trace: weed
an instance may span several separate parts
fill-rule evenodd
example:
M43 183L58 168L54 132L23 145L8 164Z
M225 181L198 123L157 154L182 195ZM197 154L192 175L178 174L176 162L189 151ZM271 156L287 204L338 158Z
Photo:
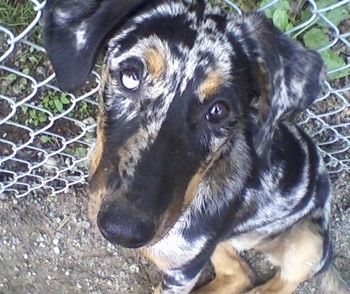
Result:
M78 104L72 116L80 118L80 119L89 117L90 116L94 116L95 108L90 105L89 104L89 103L83 100L81 100Z
M25 125L29 125L32 124L35 126L39 126L39 124L47 122L48 118L47 114L44 112L40 111L36 109L30 109L28 106L24 105L22 107L22 113L23 113L25 117L24 121ZM18 119L17 117L16 121Z
M72 156L77 160L86 158L88 155L88 148L86 147L68 147L64 150L67 154ZM76 164L77 167L80 168L85 168L87 167L87 163L86 160Z
M62 93L58 94L54 92L50 92L46 95L41 97L40 100L41 98L40 106L52 112L56 113L60 113L64 110L64 106L70 104L71 102L68 95L64 93Z
M30 46L28 50L24 50L24 51L19 59L19 61L23 64L23 68L22 72L25 74L29 74L31 70L32 69L36 67L40 64L44 57L44 54L41 52L36 52L35 48L31 46Z
M64 106L71 103L68 95L64 93L60 93L60 95L54 92L49 92L45 95L40 97L39 100L38 106L53 113L60 113L64 110ZM25 125L31 125L38 126L42 123L46 123L48 120L48 114L43 111L38 110L26 105L22 105L21 110L22 114L22 118L24 121ZM20 120L17 115L14 120ZM44 138L43 140L45 140L45 136Z

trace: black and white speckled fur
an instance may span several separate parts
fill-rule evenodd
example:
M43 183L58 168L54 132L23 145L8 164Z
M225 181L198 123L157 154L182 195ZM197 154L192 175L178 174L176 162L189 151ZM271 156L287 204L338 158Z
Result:
M318 54L308 50L285 36L260 14L229 15L203 1L129 1L127 5L121 1L62 1L50 0L45 11L45 37L47 49L56 71L59 84L64 90L74 90L84 83L104 42L108 41L101 95L101 112L99 120L98 142L92 160L91 194L98 213L97 222L104 236L112 242L128 247L141 247L146 256L154 257L164 274L164 280L158 290L162 293L189 293L194 286L202 270L209 260L217 244L227 240L238 251L256 249L286 232L298 223L306 221L317 227L323 240L322 256L311 272L311 276L327 268L331 259L331 248L328 230L330 207L330 188L327 172L316 147L309 137L297 127L285 120L288 116L303 110L316 98L324 79L323 63ZM137 72L138 87L131 90L124 87L122 77L125 69ZM217 104L228 108L228 115L220 121L208 120L208 112ZM62 59L72 60L63 65Z

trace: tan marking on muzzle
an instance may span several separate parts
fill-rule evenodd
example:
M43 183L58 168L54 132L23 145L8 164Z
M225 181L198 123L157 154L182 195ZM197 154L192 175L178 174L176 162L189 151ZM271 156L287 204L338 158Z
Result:
M96 134L97 132L96 144L90 156L89 161L89 173L91 177L94 173L95 173L98 166L102 157L103 149L104 144L106 140L104 134L104 129L105 121L103 101L103 92L107 82L108 78L109 69L109 65L107 64L106 68L104 69L102 73L100 86L99 93L99 111L97 121L97 129Z
M183 204L183 208L185 208L189 206L192 201L195 197L197 193L197 188L199 183L202 179L207 169L203 169L203 170L198 171L192 178L187 188L184 199Z
M89 193L88 206L88 217L91 223L92 223L93 229L94 231L98 231L97 226L97 216L99 212L103 199L106 194L106 190L103 188Z
M216 71L210 71L207 76L198 89L198 97L201 103L203 103L210 97L214 94L215 94L217 90L221 87L225 80L223 76L220 72Z
M161 50L157 50L157 48L152 48L145 52L144 56L148 69L149 74L154 78L159 78L165 70L166 66L166 60L165 53Z
M104 135L104 130L105 120L102 94L104 89L107 82L109 70L109 66L108 63L101 76L101 81L99 93L99 110L97 122L97 135L96 144L90 156L89 161L89 171L90 177L94 175L100 163L102 157L103 151L104 146L106 139ZM106 194L106 190L105 183L99 183L97 188L93 191L89 190L88 213L89 218L92 223L94 228L97 230L96 225L97 217L103 198Z
M122 176L125 175L133 176L135 168L137 164L141 157L141 151L146 149L151 142L151 137L149 133L146 129L140 127L138 131L128 139L125 143L121 148L116 151L120 159L118 167L119 174Z
M207 166L200 168L197 172L192 178L187 187L187 188L183 202L182 207L182 209L186 209L197 195L197 189L198 185L203 178L204 176L210 168L214 165L218 158L220 158L220 155L221 147L214 155L210 160Z
M95 146L90 156L89 163L89 170L90 176L94 174L95 173L100 162L101 161L105 139L103 131L103 127L104 121L103 123L104 118L99 114L98 120L96 145Z

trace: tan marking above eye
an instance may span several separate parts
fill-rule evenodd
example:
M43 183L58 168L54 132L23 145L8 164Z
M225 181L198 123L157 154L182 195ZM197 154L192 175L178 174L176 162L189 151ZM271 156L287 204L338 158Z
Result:
M198 97L201 103L202 103L216 92L224 82L225 80L221 72L215 71L210 71L205 79L200 85L198 89Z
M165 70L166 66L166 62L165 53L161 50L157 50L156 48L152 48L145 52L144 56L148 69L149 74L156 78L160 77L160 76Z

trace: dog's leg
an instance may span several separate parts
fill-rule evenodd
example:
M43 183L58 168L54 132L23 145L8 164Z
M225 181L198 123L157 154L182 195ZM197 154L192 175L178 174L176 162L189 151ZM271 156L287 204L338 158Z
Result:
M163 281L158 285L154 291L154 294L168 294L189 293L195 285L199 277L202 270L206 264L209 260L205 261L202 261L197 264L188 266L184 268L176 269L171 269L163 271Z
M245 290L252 287L254 280L254 274L245 260L244 261L228 242L218 244L211 258L211 260L215 269L216 275L215 279L208 284L191 293L200 294L212 293L219 294L228 294L241 293Z
M258 248L266 253L269 259L272 263L280 268L271 280L264 284L255 288L248 292L250 294L292 294L300 284L313 276L316 272L320 270L328 257L327 251L324 255L324 248L329 248L329 246L325 246L324 242L328 242L324 237L322 229L310 220L306 220L298 224L282 235Z

